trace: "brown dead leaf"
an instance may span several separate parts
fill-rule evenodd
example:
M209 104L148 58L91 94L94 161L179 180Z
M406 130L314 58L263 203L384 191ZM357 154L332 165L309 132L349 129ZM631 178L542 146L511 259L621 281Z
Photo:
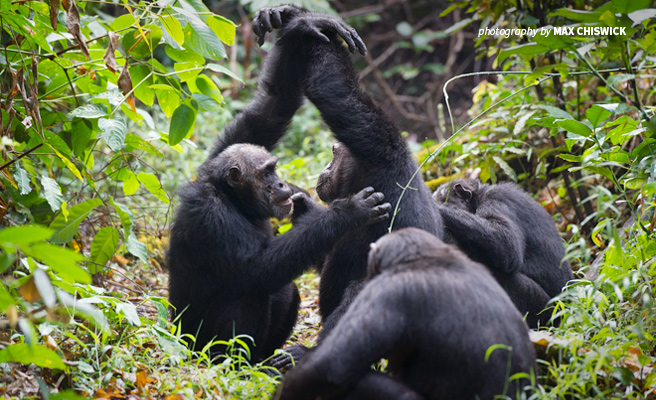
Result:
M187 400L187 399L184 395L180 394L172 394L164 397L163 400Z
M46 346L47 347L52 350L57 350L59 346L57 344L55 340L52 336L48 335L47 335L44 337Z
M31 275L29 279L24 284L20 286L18 290L20 295L26 300L30 302L35 302L40 300L41 298L40 294L35 284L32 276Z
M143 392L145 391L145 386L149 383L153 382L153 380L149 378L146 371L144 370L139 370L136 375L136 383L135 383L138 389Z
M118 43L119 35L111 31L107 33L109 37L109 42L108 47L103 57L106 66L111 72L116 73L118 69L118 66L115 57L115 53L116 47Z
M85 41L80 29L80 18L78 10L76 5L75 0L67 0L66 3L68 3L66 23L66 27L69 33L73 35L77 41L83 54L90 58L89 52Z
M49 9L50 20L52 28L56 30L57 28L58 17L58 13L60 8L60 0L50 0L50 11Z
M122 255L118 254L116 254L112 259L112 261L118 264L122 267L123 267L129 263L129 261L127 258Z
M18 189L17 185L13 179L13 178L7 169L3 169L2 172L3 174L14 188L18 190Z
M119 88L123 93L125 97L131 92L133 87L131 78L128 67L128 58L126 58L125 65L120 74L118 78L118 84ZM126 100L131 107L134 112L136 112L135 102L134 99L134 95L130 94Z

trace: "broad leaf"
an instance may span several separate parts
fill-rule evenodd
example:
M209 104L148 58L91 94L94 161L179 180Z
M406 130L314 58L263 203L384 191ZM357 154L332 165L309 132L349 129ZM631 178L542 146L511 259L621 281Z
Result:
M594 105L586 110L586 117L595 129L604 121L611 116L611 112L602 107L598 105Z
M62 214L58 215L52 222L50 226L51 229L55 230L55 234L51 237L51 241L55 243L68 243L74 236L76 234L80 224L94 208L103 203L100 199L94 198L96 199L90 199L74 206L69 209L69 214L67 222Z
M99 104L87 104L87 105L79 107L70 112L71 117L85 118L90 119L103 117L103 116L107 115L107 106Z
M592 131L587 125L575 120L571 120L567 120L557 121L557 125L569 132L571 132L586 137L592 135Z
M0 231L0 243L10 243L23 246L38 242L45 241L53 235L54 231L44 226L38 225L23 225L21 226L16 226L4 228Z
M23 343L11 344L0 351L0 363L5 362L16 362L27 365L34 364L37 366L53 369L67 370L67 368L57 353L42 345L30 345Z
M55 180L48 177L44 175L41 179L41 184L43 188L42 194L45 198L50 206L52 211L58 211L61 207L62 201L63 203L63 198L59 184Z
M188 105L183 103L175 111L172 116L169 131L169 144L172 146L177 144L190 134L195 123L196 113L194 109Z
M91 252L91 260L97 265L90 264L88 268L93 273L97 273L101 271L103 266L113 257L118 247L119 241L119 233L114 227L108 226L101 229L96 235L91 245L90 254Z
M20 166L16 165L16 171L14 175L14 179L20 190L20 195L25 195L29 194L32 190L30 182L29 174L23 169Z
M117 152L121 150L123 146L127 132L127 127L125 122L122 118L118 117L114 119L108 119L102 118L98 120L98 125L102 131L102 137L108 146L112 151Z
M116 309L118 314L122 314L132 325L137 326L141 326L141 322L139 317L137 311L136 307L130 303L118 303Z
M142 172L137 175L137 179L145 186L147 190L157 197L158 199L167 204L170 203L166 193L163 188L158 178L154 175L149 173Z
M84 256L67 248L45 243L32 245L29 249L23 249L23 252L49 266L64 280L70 282L91 283L91 278L87 272L75 263L80 262L84 260Z
M148 260L147 251L146 245L138 240L135 234L131 232L128 237L127 244L127 248L129 252L137 257L145 264Z

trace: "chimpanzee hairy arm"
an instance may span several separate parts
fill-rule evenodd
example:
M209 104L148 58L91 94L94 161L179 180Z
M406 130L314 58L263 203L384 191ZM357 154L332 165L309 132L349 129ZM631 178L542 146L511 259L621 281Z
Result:
M383 112L374 104L370 96L359 88L357 75L348 54L339 41L334 39L334 32L325 32L331 42L316 40L305 50L308 64L305 93L308 98L319 110L337 139L346 145L354 156L369 165L390 165L404 160L410 156L407 146L399 131ZM289 29L304 23L304 15L289 22Z
M375 287L369 286L362 291L357 300L340 321L334 331L340 334L330 334L299 364L288 373L281 385L276 399L313 399L317 397L328 398L342 394L340 390L354 386L369 370L370 366L399 345L403 340L406 327L404 323L406 319L398 300L404 288L394 289L393 285L385 285L389 290L385 293L380 293ZM361 328L366 326L366 332Z
M260 145L270 151L285 132L293 116L301 105L303 100L303 83L306 72L306 58L302 49L305 40L298 40L302 37L294 35L278 40L266 58L255 97L246 107L225 129L210 154L210 159L231 145L237 143L250 143ZM284 6L261 10L257 14L252 25L261 45L266 32L282 27L289 20L300 14L309 14L305 10L290 6ZM329 24L323 19L316 19L308 24L307 29L317 33L319 28L325 31L329 31L349 40L354 52L356 46L363 53L364 45L355 31L338 19Z
M438 208L448 232L453 236L459 246L476 261L484 263L494 270L508 274L517 271L524 263L525 240L520 227L508 217L508 213L497 209L499 207L505 207L499 202L489 199L477 209L475 214L458 208L446 205L438 204Z
M389 218L390 203L382 203L384 196L370 187L347 199L341 199L333 202L330 208L323 208L312 203L301 193L294 195L294 204L299 206L300 215L296 218L296 213L292 216L293 228L283 235L272 237L256 229L246 220L233 217L223 221L205 222L206 229L224 229L228 225L234 234L224 238L224 243L217 244L213 249L216 254L208 257L218 257L215 259L226 259L228 253L230 259L226 261L235 267L215 272L226 274L217 278L224 280L228 280L266 289L281 287L297 276L317 258L317 254L327 251L342 234L350 229ZM245 235L258 239L247 245L237 237ZM220 213L217 209L216 216Z

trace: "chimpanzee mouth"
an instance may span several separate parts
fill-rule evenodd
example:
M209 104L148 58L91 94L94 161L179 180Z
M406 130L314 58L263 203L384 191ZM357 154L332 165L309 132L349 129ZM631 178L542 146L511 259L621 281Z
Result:
M282 207L286 207L291 205L292 203L291 197L289 197L284 200L275 202L277 205Z

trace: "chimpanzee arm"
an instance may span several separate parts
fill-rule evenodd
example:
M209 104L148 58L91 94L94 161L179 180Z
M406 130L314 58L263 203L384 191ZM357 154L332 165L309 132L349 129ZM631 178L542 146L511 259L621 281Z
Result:
M302 103L302 77L305 69L297 47L292 43L279 42L275 45L267 57L263 69L255 97L235 118L224 130L214 147L209 158L213 158L231 145L237 143L250 143L263 146L268 150L272 149L285 132L293 116Z
M293 368L286 376L279 388L279 399L306 399L340 394L352 388L368 371L372 364L391 352L404 338L406 318L399 306L399 298L402 288L387 287L386 283L393 282L377 280L377 286L369 286L364 289L350 308L333 330L315 349L304 358L302 363ZM382 293L381 288L387 291Z
M297 276L317 259L317 254L322 254L329 250L338 238L348 230L387 219L391 208L389 203L382 203L384 195L370 187L349 198L334 201L328 209L313 204L297 218L292 217L293 228L285 234L273 237L264 238L260 235L258 241L241 244L241 248L235 248L235 265L250 266L233 271L235 280L264 288L277 290ZM294 197L295 205L302 202L300 193Z
M293 116L303 102L303 85L307 70L306 64L307 58L303 49L309 40L318 40L306 35L289 35L279 39L266 58L255 98L225 129L215 146L210 156L212 158L229 146L236 143L250 143L260 145L270 151L285 132ZM257 13L253 23L253 29L261 45L265 33L281 27L301 15L306 15L305 32L321 35L318 30L340 36L349 42L352 52L357 47L363 54L367 50L355 31L340 20L329 20L325 18L318 18L305 10L290 5L264 9Z
M481 262L497 272L511 273L517 271L524 263L525 240L521 229L510 219L506 217L507 213L494 209L502 206L499 202L491 201L487 203L482 203L474 214L464 210L446 205L437 205L447 230L461 248L476 261Z
M307 39L314 39L305 50L308 64L305 93L308 98L319 110L337 139L346 145L353 155L369 165L393 165L409 157L409 150L398 129L373 102L370 96L359 88L357 75L348 54L332 32L324 32L330 38L330 42L321 41L310 37ZM294 25L302 25L305 17L301 15L289 23L291 33L296 29Z

